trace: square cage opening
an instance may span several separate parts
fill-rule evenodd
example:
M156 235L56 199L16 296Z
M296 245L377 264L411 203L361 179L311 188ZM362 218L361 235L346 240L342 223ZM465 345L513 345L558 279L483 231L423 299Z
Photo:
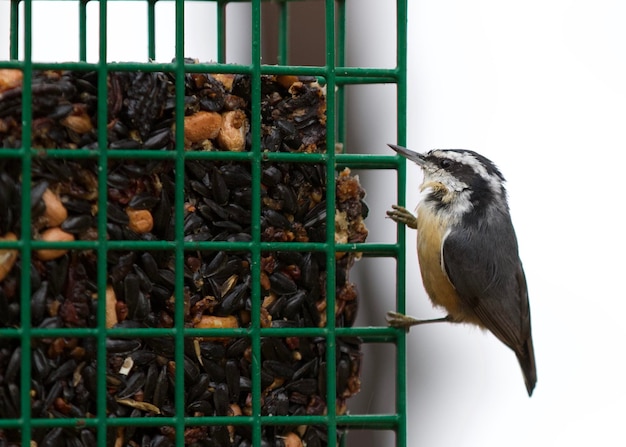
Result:
M0 53L0 207L8 211L0 221L0 429L0 439L14 445L263 445L350 445L350 429L395 433L396 445L406 445L405 334L397 329L355 325L357 305L367 306L367 291L356 291L349 274L357 256L395 260L397 309L404 311L404 230L399 229L396 240L366 242L367 209L355 173L393 171L396 185L405 184L405 164L395 155L371 155L348 139L349 127L360 125L346 116L346 92L351 86L393 84L397 107L396 141L404 142L406 130L406 0L396 1L396 63L391 69L347 65L346 23L357 2L165 1L65 1L63 18L38 0L3 2L0 27L10 43ZM374 385L361 382L364 344L397 350L383 380L394 380L395 399L375 412L349 411L351 396ZM295 11L308 5L316 9L318 51L310 60L300 42ZM397 200L403 204L405 191L397 186Z

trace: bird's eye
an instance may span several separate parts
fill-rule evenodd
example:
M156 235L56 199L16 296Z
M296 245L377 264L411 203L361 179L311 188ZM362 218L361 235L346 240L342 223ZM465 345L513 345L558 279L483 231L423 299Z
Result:
M442 169L446 169L450 167L452 165L452 161L444 158L439 161L439 165Z

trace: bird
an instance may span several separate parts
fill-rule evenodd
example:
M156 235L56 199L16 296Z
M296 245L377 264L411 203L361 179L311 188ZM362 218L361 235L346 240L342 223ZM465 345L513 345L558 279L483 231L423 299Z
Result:
M398 154L417 164L423 171L423 181L420 186L420 198L415 215L402 206L393 205L386 215L396 222L417 230L417 253L424 287L434 306L445 309L447 315L443 318L420 320L393 311L387 312L387 321L390 326L407 330L414 325L437 322L468 323L489 331L515 353L523 374L528 395L532 396L537 380L527 283L518 251L518 244L509 209L504 177L495 164L485 156L471 150L459 149L435 149L422 154L397 145L388 144Z

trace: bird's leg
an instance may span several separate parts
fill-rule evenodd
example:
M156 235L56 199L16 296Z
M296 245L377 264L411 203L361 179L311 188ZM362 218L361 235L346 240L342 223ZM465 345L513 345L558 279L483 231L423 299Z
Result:
M431 323L448 322L452 322L453 320L449 315L445 317L435 319L419 320L409 316L396 312L392 311L388 311L386 319L389 326L397 328L404 328L407 332L412 326Z
M417 218L409 211L405 208L398 205L392 205L392 210L387 211L387 216L396 222L404 224L408 227L413 229L417 229Z

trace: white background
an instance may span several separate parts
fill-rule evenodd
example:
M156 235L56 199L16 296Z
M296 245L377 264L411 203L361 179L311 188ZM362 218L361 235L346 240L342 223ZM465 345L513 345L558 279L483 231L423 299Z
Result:
M615 1L409 1L408 28L409 86L408 147L419 152L434 148L470 148L496 161L507 179L512 214L529 285L539 382L532 398L528 399L514 354L490 335L467 326L431 325L412 329L409 335L409 446L473 446L624 445L623 423L626 412L625 312L626 296L623 286L626 244L624 234L626 143L626 2ZM350 33L355 63L393 57L393 39L383 31L393 25L393 13L373 1L354 9L384 43L385 50L362 45L357 31ZM443 315L432 310L420 283L414 248L415 234L408 233L407 297L409 313L423 318ZM358 140L385 154L384 142L394 136L392 119L381 115L378 127ZM389 299L395 282L371 269L366 289L377 299ZM373 209L389 207L395 194L383 184L368 186ZM411 208L415 205L421 174L416 166L409 166L408 201ZM394 230L390 222L371 221L369 227L385 236ZM368 8L375 9L375 19L366 18ZM373 321L382 320L381 304Z
M408 147L419 152L434 148L470 148L494 160L507 178L510 203L529 286L539 381L533 397L528 399L514 355L491 335L465 326L431 325L412 329L408 336L409 404L409 445L438 447L560 445L624 445L623 425L626 414L626 367L624 359L626 296L623 286L625 241L624 196L626 157L626 1L529 0L524 2L496 0L410 0L408 22L409 88ZM393 1L348 0L348 59L353 66L394 66L395 13ZM349 88L349 148L352 152L390 154L384 143L395 142L395 90L392 86ZM36 15L34 58L41 60L75 60L78 55L72 23L78 23L75 9L64 2ZM361 290L360 324L384 325L384 311L393 307L395 284L392 261L365 259L355 268ZM393 411L393 364L382 360L390 353L375 345L363 365L384 374L380 384L365 370L362 394L355 401L360 412ZM395 225L384 218L384 211L396 200L393 173L378 171L361 175L369 193L371 242L395 240ZM109 43L111 60L145 60L145 28L141 27L145 6L137 12L124 11L118 20L129 19L117 41ZM421 317L441 316L429 305L419 278L414 247L415 235L408 232L407 294L409 314ZM207 60L215 57L208 24L198 10L190 12L186 54ZM250 54L244 26L232 32L229 61L246 61ZM8 2L0 0L0 59L8 58ZM421 174L416 166L409 166L408 205L415 206ZM158 60L173 58L173 45L157 43ZM246 25L250 17L247 8L234 4ZM173 38L173 29L160 28L161 39ZM91 43L89 59L97 60L97 42ZM371 445L394 442L389 433L382 442L370 437Z

